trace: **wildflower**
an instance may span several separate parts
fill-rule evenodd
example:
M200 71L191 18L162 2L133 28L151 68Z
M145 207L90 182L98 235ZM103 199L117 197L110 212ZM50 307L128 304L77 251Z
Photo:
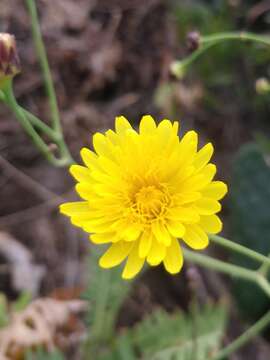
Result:
M20 68L19 59L17 54L15 37L14 36L7 33L0 33L0 88L4 82L8 79L10 79L20 72Z
M85 147L81 151L81 156L86 166L72 165L70 171L77 181L76 190L84 201L61 204L60 211L71 218L72 223L91 233L90 240L96 244L111 244L100 260L100 266L107 269L116 266L127 259L122 275L126 279L133 278L141 269L145 262L155 267L162 262L169 273L176 274L182 269L183 259L180 242L198 250L206 248L209 242L207 233L217 233L221 231L222 223L216 214L222 209L219 201L227 191L226 185L219 181L213 181L216 171L216 165L208 163L213 153L213 146L209 143L197 151L198 136L195 131L188 131L180 141L178 134L178 122L171 123L168 119L161 121L158 126L150 115L142 117L138 133L133 129L128 121L122 116L116 118L115 131L109 130L104 134L96 133L93 138L94 153Z

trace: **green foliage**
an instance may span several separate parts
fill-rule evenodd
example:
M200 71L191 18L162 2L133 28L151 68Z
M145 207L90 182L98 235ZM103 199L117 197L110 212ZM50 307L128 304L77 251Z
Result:
M201 311L195 311L194 313L186 315L180 311L173 314L169 314L163 310L156 311L151 315L147 317L133 329L128 330L118 338L114 345L114 349L109 355L101 357L97 360L133 360L137 359L150 360L204 360L209 359L210 355L215 353L219 348L222 337L224 333L226 320L226 312L223 306L207 306Z
M259 77L268 73L268 66L270 59L270 53L265 46L258 44L252 44L248 42L234 41L223 41L225 42L211 48L196 61L192 66L192 71L188 72L187 76L194 77L203 85L204 95L203 99L204 108L215 113L225 113L229 109L233 109L235 103L234 98L238 99L237 110L245 109L245 114L248 113L260 112L261 121L267 121L269 112L269 102L267 97L260 96L256 96L254 84ZM248 7L245 2L240 2L238 6L232 7L229 2L224 0L212 1L189 0L178 1L174 0L171 12L178 29L179 39L179 44L184 50L186 36L190 31L197 30L203 35L207 35L221 32L232 31L242 31L245 19L245 15L248 11ZM183 59L187 55L187 51L182 57ZM243 23L238 20L243 19ZM229 91L224 91L224 87ZM229 105L224 107L224 103Z
M2 293L0 293L0 328L8 325L10 318L9 313L15 311L15 312L23 310L31 301L32 297L30 293L26 292L22 292L18 298L14 302L9 305L6 296Z
M115 323L119 310L129 291L131 282L124 281L121 277L121 268L117 267L110 270L104 270L98 266L98 259L105 249L102 247L92 247L89 259L89 270L90 278L88 288L83 296L83 298L89 302L89 310L86 319L89 330L88 340L86 344L86 352L101 348L102 344L106 344L111 339L114 332Z
M195 29L204 35L213 34L222 31L222 32L234 29L233 19L227 5L223 0L222 3L219 7L207 6L206 4L199 1L193 2L177 2L174 12L179 31L180 44L182 43L188 32ZM204 55L200 59L197 63L193 65L193 72L197 73L203 81L208 87L219 86L229 86L235 82L235 77L232 71L234 64L239 63L239 59L243 56L243 45L239 42L236 49L234 46L234 51L231 51L233 45L229 43L225 43L212 48Z
M16 301L12 303L11 307L12 311L18 312L23 310L29 305L32 300L32 296L30 292L25 291L23 292L22 292Z
M8 324L9 320L8 311L8 307L7 300L4 294L0 293L0 328L6 326Z
M40 348L35 351L27 351L26 355L25 356L25 360L65 360L65 358L63 354L59 351L57 350L53 352L47 352L41 348Z
M243 147L239 153L234 164L232 181L230 189L230 193L232 212L233 237L236 241L246 246L267 256L270 252L270 217L269 213L270 195L270 168L261 150L261 146L255 144L251 144ZM235 293L240 304L240 308L246 316L256 318L265 312L269 304L269 300L263 293L263 292L254 285L237 281L235 283ZM247 267L256 268L256 264L245 258L235 255L233 259L235 263Z

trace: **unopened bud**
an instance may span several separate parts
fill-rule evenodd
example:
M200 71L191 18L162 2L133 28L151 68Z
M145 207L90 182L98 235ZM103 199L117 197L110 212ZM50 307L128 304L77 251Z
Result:
M270 92L270 82L265 78L261 78L257 80L255 84L256 92L260 95L266 94Z
M194 52L196 50L200 47L201 37L200 33L197 31L193 31L188 33L186 39L187 47L190 52Z
M12 78L17 74L20 72L20 65L16 47L16 43L15 38L14 36L7 33L0 33L0 86L8 79Z
M183 62L179 61L175 61L171 64L170 68L171 72L176 78L181 79L185 76L186 72L186 68Z

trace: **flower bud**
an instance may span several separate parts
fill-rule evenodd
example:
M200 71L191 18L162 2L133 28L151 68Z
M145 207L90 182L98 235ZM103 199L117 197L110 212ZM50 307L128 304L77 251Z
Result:
M0 33L0 86L7 80L12 78L17 74L20 72L20 65L16 47L16 43L15 38L14 36L7 33Z
M170 68L171 72L176 78L181 79L185 76L186 70L185 64L183 62L179 61L175 61L171 64Z
M201 37L200 33L197 31L193 31L188 33L186 39L187 47L190 52L194 52L196 50L200 47Z
M256 92L260 95L266 94L270 92L270 82L265 78L259 78L256 82L255 84Z

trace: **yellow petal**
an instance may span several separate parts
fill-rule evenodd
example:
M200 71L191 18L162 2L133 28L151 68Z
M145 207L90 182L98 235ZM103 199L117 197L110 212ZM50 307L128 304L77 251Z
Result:
M181 193L176 196L175 197L175 201L177 204L178 205L182 205L186 204L199 200L202 196L200 192L185 192Z
M99 233L90 235L90 240L95 244L103 244L113 242L115 242L116 234L114 233L109 233L105 232L107 233Z
M181 167L185 166L186 164L190 164L193 160L195 156L197 151L198 141L198 136L196 132L194 131L188 131L183 137L180 142L179 147L179 152L181 164Z
M155 237L157 241L166 245L167 246L169 246L171 243L171 238L170 234L163 224L161 222L157 221L154 221L152 225L152 230Z
M169 246L166 251L166 255L163 261L164 263L165 268L169 273L174 274L179 273L183 265L183 256L182 251L180 247L179 242L177 239L173 238L170 248Z
M97 196L95 192L94 191L93 187L86 183L79 183L77 184L76 184L75 188L77 192L82 199L89 200Z
M210 160L213 154L214 148L213 150L213 146L210 142L203 147L203 148L199 150L195 157L194 161L194 165L197 171L198 171L204 167Z
M172 236L178 238L182 238L185 232L185 228L184 225L178 222L177 222L170 221L166 223L166 225L168 229Z
M60 205L60 213L70 216L83 214L81 213L88 213L90 209L89 204L87 201L82 201L84 202L73 202L65 203Z
M221 204L217 201L210 198L200 198L195 204L197 210L200 215L211 215L216 213L220 211L221 209Z
M95 150L98 155L106 157L110 159L114 159L113 146L103 134L99 133L95 133L93 137L93 145Z
M191 225L186 228L186 232L183 238L183 239L187 245L191 247L192 249L199 250L203 249L207 247L209 243L209 240L207 235L199 226L195 225Z
M77 226L82 226L84 230L85 231L90 233L103 232L111 231L111 226L114 222L113 220L105 218L99 218L95 219L92 219L88 221L84 221L79 225L78 223Z
M202 189L208 185L212 180L216 173L216 166L213 164L208 164L196 175L192 176L188 179L186 180L182 186L182 188L186 191L197 191Z
M210 183L214 177L216 173L216 165L209 163L211 164L208 164L201 170L199 174L202 174L204 178L203 185L204 186L206 185L204 184Z
M100 169L99 165L98 164L98 160L97 162L98 157L95 153L90 150L86 148L82 148L80 152L81 157L83 161L88 168L92 170L92 169L96 169L96 168Z
M105 132L106 137L110 140L112 144L117 145L121 142L118 140L120 140L118 135L112 130L109 130Z
M181 140L180 144L181 144L182 149L189 148L190 146L191 143L192 145L192 149L196 150L197 149L198 139L198 135L195 131L191 130L186 133Z
M160 122L157 128L158 140L158 142L160 149L161 152L165 146L166 147L170 138L173 133L172 123L168 120L165 119Z
M222 229L222 223L218 216L216 215L211 215L209 216L201 216L200 220L200 224L199 224L205 232L212 234L216 234L220 232Z
M178 135L179 127L179 122L178 121L174 121L173 124L173 131L175 135Z
M152 134L156 129L156 125L154 120L152 116L148 115L146 115L142 117L139 127L139 130L141 135Z
M142 235L141 235L139 247L139 257L144 258L148 255L151 248L152 240L152 233L151 235L150 231L144 231Z
M117 177L118 180L121 170L119 166L116 162L111 160L106 157L100 155L98 163L102 170L103 170L111 176Z
M99 261L99 265L104 268L110 268L118 265L128 256L134 244L121 241L111 245L107 251L103 254Z
M115 231L126 241L133 241L138 239L141 233L142 229L141 225L139 224L130 222L128 218L124 217L119 217L114 223L111 228L111 229Z
M150 251L147 257L147 261L151 266L155 266L161 263L163 260L166 254L166 246L162 243L157 242L157 240L155 239L153 239Z
M72 175L77 181L82 182L90 182L90 184L93 180L91 176L91 173L89 169L83 166L79 165L72 165L69 170Z
M224 197L225 194L227 193L228 189L226 184L220 181L214 181L212 182L204 188L202 192L204 197L212 198L216 200L219 200Z
M141 233L142 229L140 225L136 224L130 224L123 235L123 239L127 241L134 241L138 239Z
M137 241L134 245L129 255L125 266L122 275L123 279L130 279L134 277L142 268L144 264L144 259L139 257L139 252L138 254L139 249L138 246L139 242Z
M182 207L178 206L180 207L175 207L168 210L168 214L167 215L168 219L179 222L190 223L197 223L200 219L200 217L198 213L194 207Z
M132 128L128 120L123 116L118 116L120 117L116 117L115 122L115 129L117 134L121 134L125 133L128 129L132 129Z

